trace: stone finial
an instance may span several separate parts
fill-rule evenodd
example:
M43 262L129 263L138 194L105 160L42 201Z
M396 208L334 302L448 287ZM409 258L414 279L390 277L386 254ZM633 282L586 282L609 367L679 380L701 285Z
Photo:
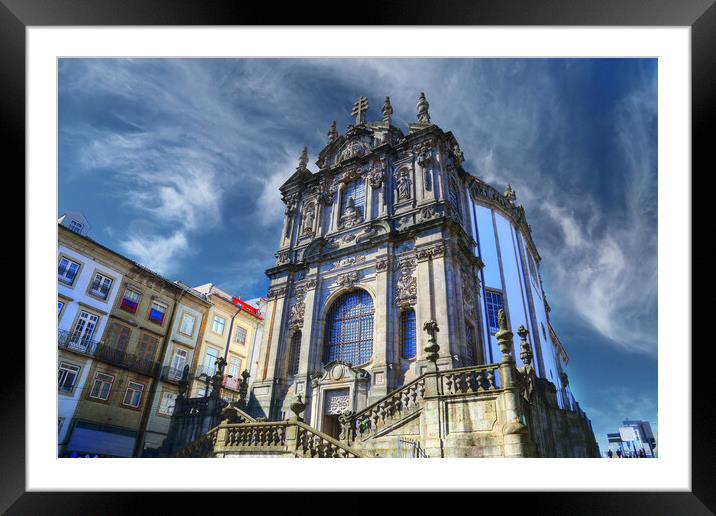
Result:
M529 332L523 325L520 325L517 332L521 340L520 350L521 349L520 357L525 365L526 366L531 366L533 355L530 344L527 339Z
M361 95L355 102L352 109L351 115L356 117L356 125L365 124L366 120L366 113L368 109L369 105L367 97Z
M499 331L495 334L500 350L503 354L502 361L504 363L513 362L511 354L513 334L507 327L506 315L504 309L501 308L498 313L498 319Z
M430 320L424 323L424 330L429 334L428 345L423 349L427 354L426 359L434 364L437 371L437 365L436 363L439 357L440 346L436 343L436 333L440 331L437 322L433 320Z
M329 143L333 142L338 138L338 134L336 126L336 121L333 121L329 129L327 134Z
M304 146L303 150L300 156L299 157L299 163L297 169L298 170L306 170L309 159L308 156L307 147Z
M506 191L504 192L504 196L510 203L514 203L516 200L516 194L511 184L508 184Z
M393 112L392 106L390 102L390 99L387 95L385 98L384 104L381 110L383 114L383 121L386 125L390 126L391 122L391 116Z
M430 124L430 118L428 110L429 108L429 104L425 96L425 93L421 92L417 105L417 113L418 121L423 124Z
M301 419L300 415L306 408L306 404L302 400L300 393L294 402L289 407L295 415L297 419Z

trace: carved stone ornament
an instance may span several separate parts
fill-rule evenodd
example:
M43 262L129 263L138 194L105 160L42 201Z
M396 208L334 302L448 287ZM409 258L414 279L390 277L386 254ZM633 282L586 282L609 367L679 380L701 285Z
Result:
M346 228L350 228L354 226L362 221L362 215L359 209L356 208L354 199L351 196L348 201L347 205L342 215L339 223L339 227Z
M380 188L382 185L384 179L386 167L385 163L381 161L379 164L374 165L371 169L368 174L368 179L369 185L373 188Z
M333 263L332 269L337 269L346 267L351 266L365 262L365 255L358 255L356 256L347 257Z
M358 280L360 276L357 270L351 272L345 273L338 276L336 280L336 285L346 288L352 288Z
M415 268L415 260L411 257L401 259L398 263L398 267L400 271L400 275L397 282L396 289L396 304L401 307L415 305L417 301L417 279L412 275Z
M291 328L296 329L302 328L305 314L305 291L303 287L296 290L296 301L291 308L289 315L289 324Z
M463 304L465 314L468 318L473 319L475 315L474 305L475 307L473 281L471 281L473 276L468 269L463 269L461 272Z
M268 298L275 298L283 296L286 292L286 288L284 287L276 287L271 289L270 289L267 295Z
M282 251L277 253L276 254L276 261L277 265L282 265L289 262L290 260L290 252L288 251Z
M358 156L362 156L366 154L367 150L365 145L361 141L357 139L353 139L345 144L340 153L338 157L338 161L342 161Z
M381 258L376 261L375 267L377 271L383 271L387 270L388 266L388 262L389 263L387 258Z
M445 244L439 244L429 247L421 248L416 251L416 256L419 261L424 261L429 259L443 256L445 253Z

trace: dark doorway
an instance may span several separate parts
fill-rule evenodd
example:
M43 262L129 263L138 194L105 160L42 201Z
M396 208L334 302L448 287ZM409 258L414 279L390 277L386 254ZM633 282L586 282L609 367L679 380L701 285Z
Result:
M338 421L338 415L324 415L323 422L323 426L322 431L335 439L339 439L340 433L340 425Z

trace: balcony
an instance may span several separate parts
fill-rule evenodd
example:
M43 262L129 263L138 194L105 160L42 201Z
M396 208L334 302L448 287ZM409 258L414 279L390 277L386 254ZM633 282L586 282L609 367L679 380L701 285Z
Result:
M132 354L128 353L126 350L102 345L97 350L95 354L96 358L107 363L147 375L152 375L158 364L156 361Z
M162 381L177 383L181 380L183 372L183 368L174 368L169 366L165 366L162 368L161 377Z
M58 330L58 346L59 348L90 356L94 356L97 350L101 346L101 341L92 339L91 336L84 336L80 333L76 333L66 330Z

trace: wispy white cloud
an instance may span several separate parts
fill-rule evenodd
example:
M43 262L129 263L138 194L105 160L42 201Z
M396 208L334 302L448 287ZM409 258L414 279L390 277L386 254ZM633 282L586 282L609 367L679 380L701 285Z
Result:
M403 126L414 119L418 93L427 93L433 122L455 133L465 153L469 171L500 188L511 182L525 208L543 259L542 270L557 326L561 317L575 317L623 350L656 353L656 157L651 128L656 112L654 78L644 77L607 113L598 114L613 125L603 132L613 138L601 146L610 156L598 170L575 135L596 122L582 117L563 96L565 76L573 77L581 67L572 66L567 74L531 60L325 60L86 60L67 75L62 87L89 98L103 94L112 100L112 124L88 124L67 129L66 137L80 142L79 173L103 176L119 203L137 216L126 224L124 248L152 268L181 270L181 262L208 232L217 231L241 233L242 244L227 248L226 261L239 260L244 264L231 281L239 291L258 287L248 277L264 281L263 270L272 263L283 212L278 187L293 173L299 151L306 144L313 160L325 141L325 130L335 118L341 131L349 121L350 94L369 96L372 116L377 119L384 95L390 95L394 108L394 124ZM238 203L253 216L237 228L225 228ZM149 239L142 247L138 237Z

